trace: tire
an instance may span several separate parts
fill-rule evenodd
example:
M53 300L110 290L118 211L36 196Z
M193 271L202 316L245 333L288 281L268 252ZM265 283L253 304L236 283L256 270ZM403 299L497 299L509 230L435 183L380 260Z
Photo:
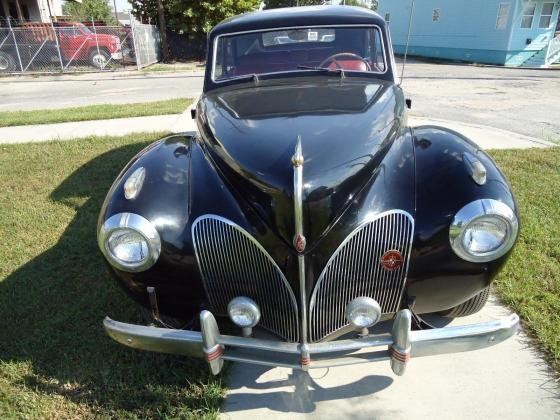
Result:
M16 69L16 62L14 58L9 54L7 52L1 51L0 51L0 73L11 72L15 71Z
M89 62L91 66L100 69L104 69L109 61L111 56L107 50L103 49L99 49L99 51L96 49L92 49L89 54Z
M445 312L442 312L441 315L454 318L468 316L474 314L478 312L483 308L486 303L488 299L490 290L490 286L487 287L470 299L463 303Z

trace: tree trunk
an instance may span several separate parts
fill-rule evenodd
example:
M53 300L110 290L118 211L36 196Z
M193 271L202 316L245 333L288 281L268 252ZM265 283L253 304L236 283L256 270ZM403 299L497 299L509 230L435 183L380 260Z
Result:
M164 9L162 0L158 0L157 3L158 15L159 27L161 32L162 42L162 48L163 62L166 63L172 62L171 61L170 53L167 40L166 26Z

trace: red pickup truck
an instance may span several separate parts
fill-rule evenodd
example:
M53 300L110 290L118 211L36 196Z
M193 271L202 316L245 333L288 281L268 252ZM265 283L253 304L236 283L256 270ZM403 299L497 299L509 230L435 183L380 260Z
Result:
M50 24L35 22L30 22L13 29L13 35L5 28L0 28L0 41L4 40L4 44L0 44L0 72L20 71L47 64L59 62L59 57L56 44L57 40ZM110 59L118 60L122 59L121 43L118 36L108 34L94 33L82 23L74 22L58 22L54 24L62 61L64 65L79 62L87 62L92 66L99 69L105 68Z

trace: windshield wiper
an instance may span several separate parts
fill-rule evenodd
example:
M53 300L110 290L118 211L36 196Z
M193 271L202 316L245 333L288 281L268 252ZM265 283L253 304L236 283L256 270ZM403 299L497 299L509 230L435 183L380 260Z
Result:
M298 65L297 68L299 69L303 69L319 71L331 73L335 73L339 74L343 79L345 76L344 70L342 68L338 68L318 67L312 66Z

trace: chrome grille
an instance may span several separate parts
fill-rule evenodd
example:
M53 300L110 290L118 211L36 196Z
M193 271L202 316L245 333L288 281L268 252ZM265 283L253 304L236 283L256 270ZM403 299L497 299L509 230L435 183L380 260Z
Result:
M352 299L361 296L370 296L380 304L383 313L392 313L398 310L406 276L414 226L414 221L410 214L398 209L381 214L354 230L343 242L331 257L319 278L312 295L310 305L310 341L317 341L347 325L345 317L345 308ZM381 256L389 250L398 250L403 258L402 266L392 271L385 270L380 263Z
M208 298L213 310L218 314L226 315L228 302L236 296L248 296L259 305L261 312L261 320L259 324L289 341L298 341L299 333L297 304L293 293L284 275L272 258L256 240L243 229L229 220L213 215L205 215L196 219L192 227L192 234L195 251Z

